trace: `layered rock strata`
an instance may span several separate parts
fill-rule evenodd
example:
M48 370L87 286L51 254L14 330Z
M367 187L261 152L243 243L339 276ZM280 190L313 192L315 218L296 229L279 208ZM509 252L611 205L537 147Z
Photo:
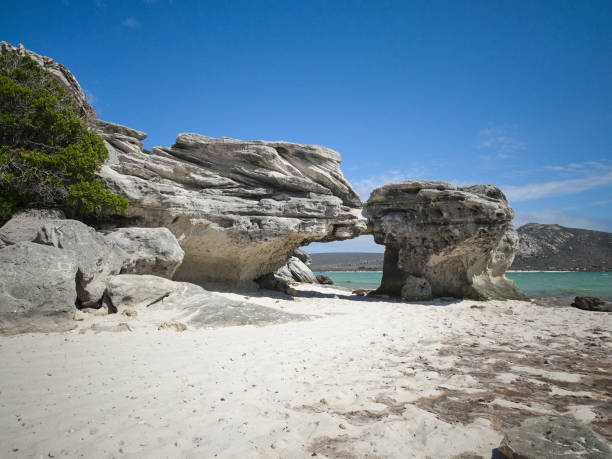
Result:
M367 230L367 225L361 214L359 198L339 169L340 155L329 148L283 142L248 141L226 138L213 138L195 134L180 134L172 147L156 147L150 155L140 148L141 133L131 134L129 129L105 123L94 128L106 140L111 158L99 175L109 188L127 198L131 205L125 215L134 226L164 226L174 234L185 252L185 259L173 278L201 284L211 282L238 284L248 283L283 266L296 248L309 242L341 240L354 237Z
M364 215L369 219L375 241L386 246L382 282L378 292L402 296L405 300L422 300L445 296L476 299L524 299L523 295L513 282L505 277L504 273L511 264L518 245L518 238L511 224L513 212L502 192L492 185L478 185L454 188L450 183L437 181L409 181L384 186L373 191L364 208Z

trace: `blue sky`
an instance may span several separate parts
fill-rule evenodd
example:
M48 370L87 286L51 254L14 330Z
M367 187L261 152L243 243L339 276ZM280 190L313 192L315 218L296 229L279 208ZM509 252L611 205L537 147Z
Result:
M533 221L612 232L612 1L449 1L411 2L369 1L188 1L22 0L3 2L0 39L29 48L63 63L74 73L89 96L100 117L148 132L147 147L172 144L179 131L251 139L278 139L329 146L341 152L343 172L365 201L372 188L390 182L416 178L448 180L455 184L490 183L502 186L516 212L516 224ZM310 246L311 251L354 250L381 251L369 238Z

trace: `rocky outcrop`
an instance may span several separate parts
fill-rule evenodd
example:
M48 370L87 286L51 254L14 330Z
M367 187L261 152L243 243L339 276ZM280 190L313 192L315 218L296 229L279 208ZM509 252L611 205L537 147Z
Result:
M66 219L64 213L58 209L24 209L15 213L8 222L5 223L0 229L0 241L7 245L14 244L20 242L30 242L35 239L41 227L46 223L52 220Z
M219 327L243 325L266 325L296 320L306 320L307 316L296 314L292 314L246 301L237 301L213 294L196 285L182 282L176 282L150 275L121 275L108 278L108 291L113 302L120 311L129 308L151 311L158 310L174 310L172 320L187 324L192 328L211 327Z
M124 129L108 124L98 130L108 143L111 159L100 173L100 178L114 191L120 193L128 199L130 206L125 215L133 226L166 227L174 234L185 252L183 263L175 275L175 279L197 283L216 282L236 284L248 283L283 266L296 248L309 242L340 240L357 236L367 229L366 221L362 218L359 198L343 176L339 168L340 158L338 153L325 147L295 144L286 142L246 141L227 138L213 138L195 134L180 134L171 148L156 147L150 155L137 148L139 140Z
M32 51L27 49L20 43L16 48L3 40L0 44L0 55L15 51L21 56L27 56L31 58L35 61L59 83L76 101L79 115L84 119L88 120L92 120L96 117L95 112L89 103L78 82L74 76L67 68L48 57L42 56Z
M480 185L455 188L447 182L431 181L408 181L401 183L387 185L373 191L363 211L371 223L375 242L386 246L382 282L378 292L399 295L408 300L422 300L434 297L447 296L476 299L512 299L525 298L513 282L503 275L512 262L518 240L511 224L513 213L501 191L492 185Z
M298 248L293 251L292 257L296 257L306 265L309 266L312 264L312 260L309 254L303 250Z
M106 287L106 281L109 276L119 274L124 262L129 256L113 242L97 232L92 228L76 220L57 220L49 222L42 227L36 238L37 243L49 245L61 249L76 262L78 269L76 276L76 282L77 294L80 305L85 306L93 306L101 299Z
M122 249L127 255L122 264L121 273L126 274L150 274L171 279L183 260L184 253L173 234L166 228L121 228L106 235L106 239L114 242L116 246Z
M587 426L570 416L550 416L525 419L519 427L513 428L507 431L498 450L509 459L538 458L561 458L574 459L582 458L603 459L612 457L612 451L605 440Z
M317 279L307 265L298 258L293 256L288 259L285 265L276 271L275 275L289 281L309 283L317 283Z
M77 297L75 286L75 280L77 265L71 256L60 249L29 242L19 242L0 250L0 333L14 333L40 331L58 331L73 328L70 322Z

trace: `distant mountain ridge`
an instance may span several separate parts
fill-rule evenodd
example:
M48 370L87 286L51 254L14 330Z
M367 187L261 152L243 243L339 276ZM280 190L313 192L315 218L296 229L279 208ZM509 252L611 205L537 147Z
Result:
M612 271L612 233L564 227L560 225L550 224L528 223L517 229L519 236L519 250L511 269L516 270L553 270ZM382 270L383 262L383 253L347 252L321 253L312 254L312 271L357 270Z
M554 224L528 223L517 229L520 238L519 243L519 251L511 268L519 270L569 270L592 271L612 271L612 233L573 228L569 228Z

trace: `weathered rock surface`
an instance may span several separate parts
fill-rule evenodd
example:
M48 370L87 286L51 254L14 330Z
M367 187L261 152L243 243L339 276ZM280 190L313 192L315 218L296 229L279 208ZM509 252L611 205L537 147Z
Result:
M27 49L20 43L16 48L3 40L0 44L0 54L8 53L14 50L21 56L27 56L31 58L35 61L56 80L66 89L68 93L74 97L76 101L79 113L84 119L91 120L95 119L95 112L89 103L78 82L74 76L67 68L48 57L42 56L32 51Z
M108 283L108 291L115 305L120 309L126 308L154 310L159 309L170 309L178 311L172 319L185 323L194 328L231 326L240 325L264 325L295 320L306 320L307 316L292 314L244 301L236 301L211 293L196 285L183 282L176 282L166 279L149 275L120 275L109 278Z
M320 284L329 285L333 285L334 283L332 279L328 276L323 274L320 274L316 276L317 282Z
M68 252L66 255L70 256L75 260L78 267L76 278L76 284L78 300L82 306L92 306L101 299L105 289L108 276L119 274L125 260L129 258L128 254L110 240L90 227L76 220L55 220L43 225L36 238L37 243L53 246Z
M72 257L59 249L30 242L20 242L0 250L0 333L18 333L40 331L59 331L73 328L71 321L77 296L75 285L77 266Z
M612 312L612 304L606 302L600 299L595 297L585 296L577 296L574 300L571 305L572 306L579 309L588 311L605 312Z
M171 279L183 260L184 253L173 234L166 228L121 228L106 235L106 238L112 241L126 253L127 257L122 264L121 273L126 274L150 274Z
M373 191L364 209L364 215L369 219L376 243L386 245L382 284L377 292L399 295L405 298L422 299L447 296L476 299L523 299L524 295L513 282L503 275L513 259L518 239L512 225L513 212L501 191L492 185L479 185L455 188L447 182L431 181L408 181L401 183L386 185Z
M521 425L506 432L499 449L508 459L526 459L549 458L578 459L584 458L597 459L603 459L612 457L612 450L603 439L584 424L569 416L561 416L557 417L540 417L526 419Z
M309 266L312 264L312 260L309 254L303 250L299 248L298 248L293 251L292 257L296 257L306 265Z
M153 154L146 154L137 148L139 140L112 143L112 136L129 137L129 132L107 124L102 135L109 142L112 160L102 169L100 176L113 191L120 193L131 202L126 215L134 226L165 226L176 236L185 253L184 262L175 274L176 279L200 283L207 282L246 283L280 268L298 246L314 241L330 241L354 237L367 230L366 222L361 216L359 197L344 178L339 167L340 157L337 152L320 146L302 145L285 142L247 141L225 138L213 138L195 134L180 134L171 148L153 148Z
M58 209L24 209L15 213L8 222L5 223L0 229L0 241L7 245L14 244L20 242L30 242L35 239L41 227L46 223L52 220L58 220L65 219L64 213Z
M284 266L278 269L275 274L279 277L291 281L310 283L317 283L316 277L314 275L307 265L298 258L291 256Z

